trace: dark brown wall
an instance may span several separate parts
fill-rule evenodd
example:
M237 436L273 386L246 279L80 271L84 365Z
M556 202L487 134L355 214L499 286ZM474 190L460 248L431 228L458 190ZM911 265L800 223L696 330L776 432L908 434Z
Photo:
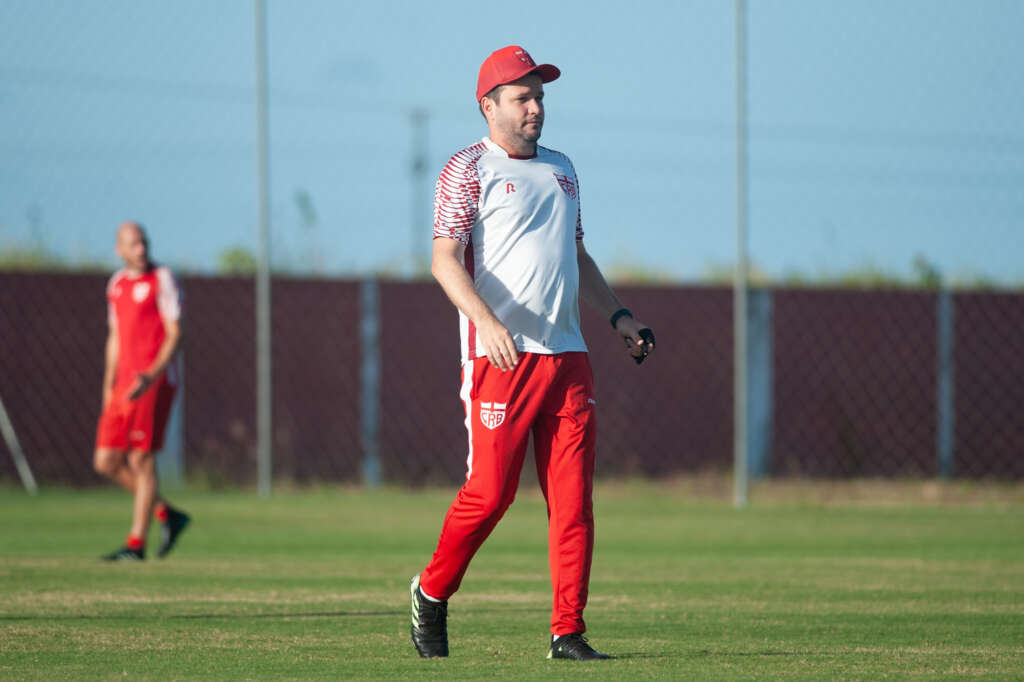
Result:
M34 474L40 483L63 482L86 485L99 483L102 479L91 471L96 422L101 409L101 389L106 328L105 275L51 275L0 273L0 394ZM13 479L17 476L6 444L0 438L0 476Z
M774 381L774 433L771 468L774 473L819 476L935 475L936 471L936 303L935 294L886 291L863 293L840 290L776 290L773 295L774 317L773 359Z
M997 476L1021 478L1024 474L1024 296L1012 294L981 293L955 295L955 381L956 385L954 474L966 476Z
M935 475L936 298L932 293L785 289L774 291L772 473L815 476ZM635 366L605 320L584 309L583 323L594 369L598 404L598 473L655 476L705 469L728 469L732 459L732 296L727 288L617 287L618 294L658 334L657 352L643 366ZM105 332L104 275L0 273L0 392L39 481L91 485L100 482L90 465L99 402ZM277 277L272 284L274 474L293 481L358 481L361 471L359 282ZM464 476L466 447L461 403L456 312L435 284L384 282L380 284L381 425L380 452L383 479L414 484L458 482ZM190 276L181 279L186 298L184 411L186 471L246 484L255 481L255 349L252 279ZM956 474L970 476L1024 476L1024 358L1020 340L1024 325L1024 296L1007 294L959 294L955 295ZM0 442L0 478L16 478L7 447Z

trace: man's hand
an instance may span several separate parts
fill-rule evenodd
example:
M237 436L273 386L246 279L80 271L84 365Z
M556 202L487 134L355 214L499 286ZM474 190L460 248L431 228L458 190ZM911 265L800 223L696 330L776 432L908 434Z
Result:
M153 379L152 376L142 373L138 374L134 383L129 393L129 400L135 400L145 393L153 383Z
M474 281L469 275L464 265L465 245L453 239L441 237L434 239L433 250L432 273L456 307L474 323L485 353L491 365L503 371L517 367L518 356L512 336L475 289Z
M112 399L113 395L113 389L110 385L105 385L102 392L102 409L106 410Z
M654 335L650 328L628 315L624 315L616 321L616 331L622 336L631 356L639 365L655 347Z
M477 325L477 330L490 364L494 367L500 369L504 372L517 366L518 358L517 350L513 339L507 328L493 317Z

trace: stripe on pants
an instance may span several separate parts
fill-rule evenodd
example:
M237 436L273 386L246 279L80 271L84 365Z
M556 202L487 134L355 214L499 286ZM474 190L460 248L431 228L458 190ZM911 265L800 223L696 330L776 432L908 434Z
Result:
M462 385L460 391L460 397L463 401L466 413L465 425L467 430L468 440L467 471L465 479L469 480L472 474L473 460L472 402L471 397L471 391L473 382L474 364L472 360L463 364L462 368L463 376Z

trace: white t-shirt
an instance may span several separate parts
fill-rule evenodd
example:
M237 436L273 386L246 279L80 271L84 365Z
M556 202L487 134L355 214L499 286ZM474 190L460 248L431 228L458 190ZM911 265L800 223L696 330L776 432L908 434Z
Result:
M538 146L536 156L529 158L512 157L487 137L453 155L438 178L435 191L434 236L454 239L466 245L465 266L474 281L476 290L511 334L519 351L547 354L587 350L579 327L579 278L576 241L582 239L579 185L573 166L565 154ZM485 355L474 324L460 311L461 353L463 363Z

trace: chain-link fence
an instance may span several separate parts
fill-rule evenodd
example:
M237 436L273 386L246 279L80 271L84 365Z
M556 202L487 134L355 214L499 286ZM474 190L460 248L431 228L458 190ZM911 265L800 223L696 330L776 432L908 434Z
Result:
M754 267L750 347L751 469L756 475L1020 477L1024 463L1021 269L1014 245L1021 228L1022 81L1018 4L830 3L796 0L785 3L746 2L750 257ZM94 482L90 461L103 361L103 274L15 274L12 269L111 271L113 227L128 217L148 224L155 257L176 269L186 297L185 378L167 454L177 453L187 475L250 483L256 480L256 355L253 288L258 210L253 6L248 2L154 4L115 0L102 6L13 0L0 3L0 395L40 481ZM267 6L270 159L274 474L288 480L456 481L463 475L465 452L455 313L436 284L422 282L429 253L431 184L448 156L486 132L470 96L480 59L498 46L485 26L505 22L505 7L456 0L443 6L398 3L270 2ZM732 269L735 198L735 4L663 3L635 11L580 0L552 5L525 47L564 71L547 89L544 143L569 154L579 172L586 247L613 281L657 283L615 289L659 335L658 355L638 369L626 359L604 320L582 312L598 389L599 474L658 475L732 466L733 409ZM6 444L0 443L0 476L14 476Z
M768 388L747 398L769 417L760 427L757 470L767 475L1024 477L1020 331L1024 322L1024 294L959 294L952 296L951 364L940 362L942 292L782 290L758 292L768 303L769 323L752 337L753 346L770 346L767 363ZM456 313L435 283L276 279L273 283L273 465L276 478L300 482L364 480L368 456L378 459L382 480L414 484L456 482L465 474L466 438L460 399ZM732 464L732 297L722 288L622 287L619 293L658 334L657 353L639 368L630 361L606 322L587 310L584 323L596 379L599 430L598 475L661 476L705 470L727 470ZM3 400L33 470L41 482L91 483L101 480L91 473L91 450L98 411L104 337L104 277L93 275L0 274L0 371ZM186 303L181 438L186 473L218 481L252 483L256 477L253 281L249 278L182 277ZM378 344L367 348L358 332L369 318L379 321ZM944 376L952 383L952 410L942 411L939 388ZM0 477L15 477L7 445L0 446ZM944 466L940 434L946 421L952 435L949 464ZM367 363L379 363L379 372L366 372Z
M359 302L357 284L343 281L277 278L272 289L272 355L274 472L281 477L305 483L315 479L359 480L362 456L359 408L360 347L358 337ZM185 277L186 309L184 418L187 467L218 479L251 482L256 478L256 400L253 284L252 279Z
M954 295L955 333L955 453L954 473L966 476L1004 476L1021 477L1024 473L1024 354L1021 349L1021 332L1024 328L1024 296L1008 294L968 294Z
M104 307L105 277L93 275L72 275L50 276L30 274L0 273L0 395L32 469L41 483L54 482L90 483L99 479L92 476L92 452L100 409L106 327ZM5 478L13 478L15 470L7 442L0 445L3 452L0 470Z
M935 295L927 293L882 292L863 294L839 291L806 291L784 290L774 295L774 437L772 443L772 470L781 473L839 476L852 475L935 474L937 332Z

